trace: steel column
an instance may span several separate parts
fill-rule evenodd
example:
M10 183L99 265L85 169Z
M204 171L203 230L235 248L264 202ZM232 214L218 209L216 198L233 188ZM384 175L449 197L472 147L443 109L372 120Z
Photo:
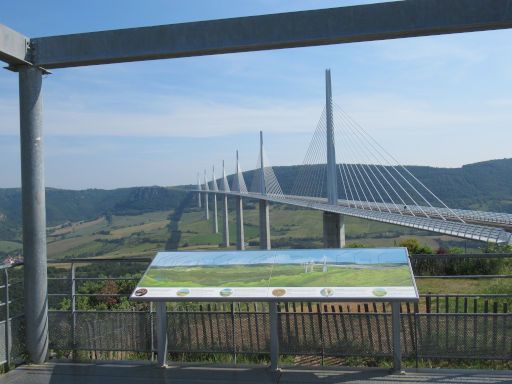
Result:
M393 355L393 372L401 372L401 340L400 342L401 327L400 302L392 302L392 333Z
M228 201L227 196L228 195L224 194L223 199L223 221L224 225L223 240L223 245L226 247L230 247L229 224Z
M269 250L271 249L270 228L269 209L269 202L266 200L259 200L259 229L260 245L260 249L264 249Z
M27 66L20 66L19 72L20 122L22 200L23 234L24 276L24 305L25 311L27 351L31 362L36 363L42 363L46 360L48 351L48 322L47 277L46 221L45 200L44 165L42 133L42 72L39 68Z
M236 246L237 250L245 250L244 228L243 211L243 202L241 196L235 196L236 222L236 229L237 241Z
M166 367L167 357L168 340L167 337L167 306L166 302L156 302L156 310L157 322L156 326L157 336L157 357L158 365L162 367Z
M278 320L278 302L273 302L269 302L270 332L270 358L271 362L270 365L270 369L273 373L279 370L279 343Z

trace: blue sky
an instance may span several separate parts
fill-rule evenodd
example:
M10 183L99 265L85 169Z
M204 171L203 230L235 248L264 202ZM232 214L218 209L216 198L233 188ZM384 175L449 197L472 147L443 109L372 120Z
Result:
M464 34L318 47L54 70L44 81L46 180L48 186L66 188L110 188L139 185L171 185L195 182L197 171L226 162L228 173L233 171L235 150L240 149L242 168L251 170L257 163L258 130L264 130L267 155L275 166L301 163L323 106L325 67L332 70L334 100L403 163L449 167L490 159L511 157L512 87L511 30ZM364 1L306 0L143 1L82 1L48 0L44 3L20 0L2 3L0 22L31 37L249 15L358 4ZM0 78L0 187L15 187L20 185L17 83L17 75L3 69Z
M251 251L203 252L199 251L189 252L159 252L153 261L152 265L156 267L190 266L205 265L225 265L248 264L283 264L294 263L298 264L306 262L323 262L325 258L326 262L341 263L372 264L392 263L403 264L408 264L407 252L406 248L376 248L370 249L295 250Z

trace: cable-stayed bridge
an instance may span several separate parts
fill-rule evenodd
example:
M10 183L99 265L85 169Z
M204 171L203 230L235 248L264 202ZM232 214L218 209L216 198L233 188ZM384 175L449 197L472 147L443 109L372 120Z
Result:
M237 249L244 249L244 242L242 197L259 200L260 222L260 248L270 249L269 202L281 203L323 211L323 234L325 247L341 247L345 244L344 216L350 216L408 227L468 239L501 244L512 244L512 214L455 209L449 207L407 168L403 166L340 107L332 101L330 71L326 70L326 101L302 165L298 167L298 173L292 187L281 185L265 153L262 135L260 131L260 148L257 165L248 188L236 153L236 170L229 184L223 162L223 174L220 179L216 179L214 168L210 181L205 170L202 184L198 173L197 189L199 206L204 204L206 220L210 220L209 205L210 196L213 203L213 230L219 232L217 212L217 196L223 197L224 245L229 246L227 197L232 195L236 200Z

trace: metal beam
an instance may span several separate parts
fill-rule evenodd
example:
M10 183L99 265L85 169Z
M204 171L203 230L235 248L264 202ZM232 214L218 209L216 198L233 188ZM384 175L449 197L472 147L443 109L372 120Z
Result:
M14 66L27 63L27 57L29 45L29 39L21 34L1 24L0 25L0 61L4 61L10 65Z
M206 55L346 43L488 30L512 28L512 0L417 0L371 4L316 10L186 23L45 37L32 39L34 64L46 68L55 68Z

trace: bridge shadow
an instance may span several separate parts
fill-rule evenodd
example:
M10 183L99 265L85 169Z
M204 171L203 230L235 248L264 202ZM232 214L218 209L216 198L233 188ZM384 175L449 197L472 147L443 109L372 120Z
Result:
M179 229L179 223L186 208L190 205L193 195L191 194L187 194L182 201L170 216L170 223L168 227L169 228L170 236L166 243L165 248L167 250L177 250L181 239L181 232Z

